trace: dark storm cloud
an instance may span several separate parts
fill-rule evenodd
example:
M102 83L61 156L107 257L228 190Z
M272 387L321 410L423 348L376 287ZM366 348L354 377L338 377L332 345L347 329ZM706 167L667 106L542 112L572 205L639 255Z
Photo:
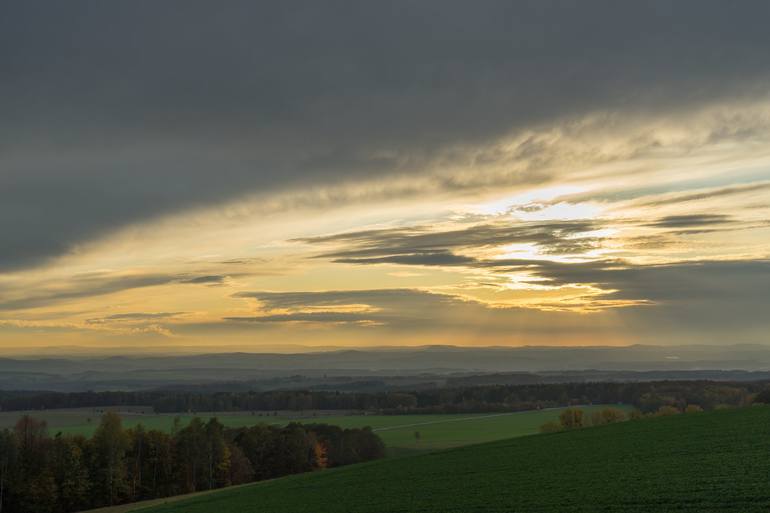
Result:
M597 238L575 236L598 229L600 225L590 221L559 221L539 223L504 223L482 224L456 230L432 231L430 227L418 227L361 231L299 239L295 241L318 245L337 243L348 245L346 249L323 253L315 258L328 258L340 263L358 263L365 264L388 263L410 265L460 265L473 264L477 259L455 254L453 250L486 248L518 243L533 243L541 247L545 252L556 254L578 253L594 247L600 242Z
M452 295L438 294L412 289L371 289L362 290L303 291L295 292L271 292L261 291L236 293L234 297L253 299L258 300L263 314L254 316L226 317L224 321L233 322L269 323L292 322L347 323L368 323L387 324L393 327L403 327L421 325L428 327L449 308L456 307L466 302ZM289 310L284 313L269 313L274 310ZM346 307L359 309L351 311L339 310ZM368 307L361 311L360 306Z
M666 305L666 313L679 312L691 322L710 325L717 319L730 318L729 324L738 329L742 323L757 323L770 297L770 260L701 261L654 265L637 265L621 260L606 260L583 262L561 262L538 259L485 259L456 255L453 251L523 242L539 244L547 252L580 252L591 248L602 241L589 237L573 237L601 227L587 222L565 222L561 223L525 223L475 226L467 229L431 233L424 228L360 231L306 239L302 241L316 244L335 243L348 245L346 249L321 255L336 262L362 265L391 264L426 266L456 266L482 270L497 274L525 272L533 276L532 284L560 286L580 285L592 287L606 291L600 295L586 294L586 301L613 300ZM733 222L729 215L693 214L660 218L651 225L668 230L663 234L687 232L679 228L719 225ZM653 240L654 245L665 244L668 240Z
M586 296L585 302L615 300L633 302L637 305L615 309L621 332L666 344L666 336L726 342L739 342L738 336L748 336L747 340L756 340L770 328L765 311L770 297L770 260L738 261L709 261L650 266L639 266L617 261L574 264L522 260L501 262L500 271L527 270L555 285L592 285L608 291L599 296ZM261 314L247 317L229 318L226 322L264 324L295 321L312 322L351 323L369 322L395 329L453 329L515 331L525 325L524 331L559 334L577 330L603 329L589 316L567 312L544 312L520 307L490 308L479 301L471 301L453 295L406 289L303 292L245 292L236 297L259 299ZM350 305L368 305L372 310L342 312L331 310ZM550 306L563 310L565 303L561 302ZM271 313L273 309L287 310L284 314Z
M658 265L641 266L618 262L596 262L576 264L567 264L548 262L530 266L539 276L549 279L552 283L561 285L573 283L598 285L602 289L617 291L607 295L613 298L628 299L642 299L665 302L670 301L708 303L719 305L735 302L735 308L763 308L770 299L770 260L742 260L738 261L705 261Z
M659 336L688 336L695 340L713 339L718 336L721 343L749 340L763 341L770 326L766 313L767 305L770 300L770 260L748 260L743 261L707 261L655 266L585 266L573 269L562 266L544 266L537 271L541 276L549 278L555 283L576 283L595 284L606 290L616 290L603 296L607 299L645 300L653 302L655 306L635 308L627 317L630 329L641 333L658 331Z
M640 202L640 206L662 206L727 196L737 195L770 189L770 182L758 182L754 183L734 185L702 191L694 192L682 193L669 197Z
M160 312L156 313L138 312L134 312L132 313L116 314L105 317L106 320L142 320L166 318L174 317L182 314L182 312Z
M127 290L166 285L174 283L191 284L201 283L210 285L210 281L196 282L194 277L190 277L186 275L164 274L160 273L135 275L111 275L107 273L95 273L72 278L63 283L49 284L45 283L31 288L34 292L28 293L28 286L24 290L14 289L0 289L0 311L9 311L43 307L61 302L111 294Z
M468 265L474 264L477 260L474 258L454 254L448 251L441 250L439 251L423 251L416 253L411 253L383 256L379 257L357 258L335 258L334 262L341 263L364 264L387 264L410 265L435 266L445 266Z
M6 299L0 296L0 311L7 310L17 310L45 306L63 301L73 300L95 296L106 295L125 290L164 285L177 281L177 277L160 274L152 274L150 275L126 276L113 277L109 276L92 276L73 279L66 288L62 289L58 287L47 290L43 287L35 289L35 293L12 299Z
M257 298L260 302L260 312L253 316L226 317L222 320L221 327L241 330L293 322L334 324L352 328L387 330L398 333L428 332L485 333L508 334L512 336L522 333L538 336L561 333L567 328L571 333L600 332L604 329L586 322L582 315L568 312L545 312L522 308L491 308L480 302L450 294L442 294L412 289L373 289L367 290L304 291L279 293L273 292L245 292L236 297ZM340 311L339 307L367 305L369 310ZM286 309L287 313L270 313L273 308Z
M293 292L280 292L258 291L240 292L233 295L233 297L241 298L256 299L268 309L289 309L313 307L324 307L357 304L377 305L390 304L396 304L407 297L415 297L434 296L430 293L409 289L372 289L370 290L339 290L311 292L307 291Z
M204 276L193 277L188 279L182 280L182 283L195 284L220 285L224 283L227 277L223 275L208 275Z
M728 98L750 98L765 91L770 68L770 3L752 0L729 6L717 1L589 2L266 2L138 1L120 2L77 1L3 2L0 15L0 269L32 265L65 252L78 243L129 223L186 208L211 204L248 192L263 193L417 172L438 157L452 160L451 148L473 146L510 132L592 112L671 113ZM512 182L540 182L549 178L537 169L504 178ZM517 156L536 159L542 148L534 141L517 149ZM449 190L471 186L468 182L445 177L435 186Z
M769 327L765 312L770 296L770 260L737 260L733 261L700 261L661 265L635 265L620 261L576 263L542 262L502 262L495 269L501 272L526 270L553 285L591 285L607 292L593 297L604 300L643 301L654 305L633 308L627 319L640 322L633 329L643 333L648 331L659 322L666 322L698 336L711 336L705 330L716 330L722 334L732 329L734 336L756 330L761 326ZM651 325L642 326L642 319Z
M298 322L335 323L362 322L371 321L372 315L368 314L353 312L300 312L298 313L269 315L248 317L225 317L224 321L263 323Z
M684 228L725 224L733 222L731 216L720 214L690 214L686 215L676 215L666 216L648 224L646 226L662 228Z

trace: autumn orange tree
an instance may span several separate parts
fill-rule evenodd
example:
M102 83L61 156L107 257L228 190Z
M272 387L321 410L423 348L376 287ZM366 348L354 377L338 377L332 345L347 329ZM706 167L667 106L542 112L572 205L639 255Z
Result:
M617 408L610 407L592 413L591 418L591 424L594 426L609 424L619 422L626 420L626 416L624 412Z
M584 415L582 410L575 408L567 408L560 413L559 420L561 425L563 429L567 430L571 429L575 429L583 427L583 417Z

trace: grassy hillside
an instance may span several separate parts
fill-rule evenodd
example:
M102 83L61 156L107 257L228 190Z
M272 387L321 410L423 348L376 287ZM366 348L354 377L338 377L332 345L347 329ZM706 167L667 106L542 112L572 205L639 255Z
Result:
M281 513L458 512L617 512L686 511L702 513L719 511L764 512L770 508L770 407L756 407L642 420L570 432L518 438L409 457L386 460L269 481L146 509L143 513Z

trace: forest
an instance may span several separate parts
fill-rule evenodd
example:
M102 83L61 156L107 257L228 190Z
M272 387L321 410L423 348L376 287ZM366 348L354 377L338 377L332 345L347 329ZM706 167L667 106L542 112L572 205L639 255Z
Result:
M296 423L281 427L260 424L246 428L229 429L213 418L206 422L194 417L186 427L176 423L171 433L141 428L124 429L120 418L115 412L107 412L101 419L99 427L91 438L58 434L50 437L45 422L24 415L11 430L0 431L0 513L63 513L148 499L188 493L376 459L384 456L384 444L369 428L347 429L322 424L302 425Z
M640 382L594 382L508 385L490 385L428 388L408 391L391 391L374 393L296 390L229 392L150 391L61 393L49 392L0 391L0 410L9 411L86 407L145 406L159 413L250 411L362 410L390 414L423 413L469 413L519 411L572 405L621 403L634 406L644 413L656 411L662 406L682 407L694 403L705 409L712 409L721 405L738 406L750 403L756 395L768 389L768 382L690 380L672 381L663 380Z

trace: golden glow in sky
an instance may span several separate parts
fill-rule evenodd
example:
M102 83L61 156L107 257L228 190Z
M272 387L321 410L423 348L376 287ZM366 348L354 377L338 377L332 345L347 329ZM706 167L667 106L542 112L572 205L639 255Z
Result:
M474 189L401 198L366 191L367 183L343 184L324 193L350 199L329 205L317 191L289 191L269 202L253 194L207 208L184 211L126 227L83 244L46 264L1 275L2 311L0 339L5 346L72 344L91 345L227 345L249 347L286 343L307 345L478 344L621 344L654 340L655 335L635 326L677 307L681 285L656 276L686 275L710 265L739 266L743 260L763 261L770 251L769 200L770 157L755 147L718 141L693 150L676 137L670 147L656 148L666 159L644 154L615 160L616 171L606 162L552 168L548 183L508 185L495 190ZM745 168L720 170L736 154L752 163ZM490 169L460 169L459 173L500 173L493 165ZM676 340L691 340L677 331Z
M748 5L729 9L643 2L608 6L425 2L413 3L403 12L382 1L344 10L310 3L289 8L245 2L215 10L202 4L179 9L162 2L149 13L138 4L91 3L51 5L43 12L19 2L0 18L0 260L0 352L43 346L131 347L137 350L187 346L257 350L279 346L482 345L591 345L767 342L770 262L770 41L762 8Z

